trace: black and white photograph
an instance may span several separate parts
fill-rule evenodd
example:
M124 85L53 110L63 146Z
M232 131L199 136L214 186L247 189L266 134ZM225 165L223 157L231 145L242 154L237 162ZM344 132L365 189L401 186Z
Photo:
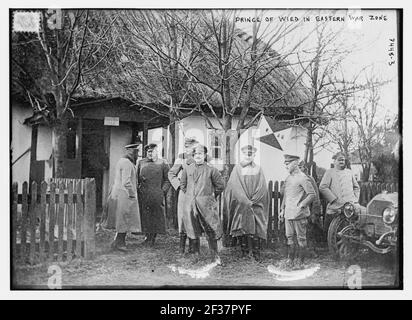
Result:
M403 215L402 82L403 10L399 8L198 8L41 8L9 8L9 169L10 290L180 290L326 290L376 289L392 291L404 288Z

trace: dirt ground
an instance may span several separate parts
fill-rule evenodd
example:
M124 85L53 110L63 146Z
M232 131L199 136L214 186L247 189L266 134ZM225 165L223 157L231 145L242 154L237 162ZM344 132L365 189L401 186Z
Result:
M179 240L177 234L158 235L155 246L151 248L143 245L143 236L135 236L127 239L129 252L113 252L110 248L110 243L114 237L114 233L109 231L98 231L97 236L97 257L91 261L74 260L69 263L64 262L57 265L61 268L61 279L62 289L120 289L124 288L141 289L163 289L167 288L190 289L215 288L230 289L275 289L279 288L302 289L330 288L348 289L352 275L350 265L359 265L361 272L361 282L355 282L363 288L393 288L395 279L394 262L393 256L379 256L369 252L362 253L356 261L346 262L336 261L328 255L326 248L320 249L318 258L313 257L307 260L305 267L310 268L319 264L319 269L314 273L302 279L286 281L282 281L275 275L268 271L269 265L280 266L284 258L284 248L272 249L267 249L262 252L262 262L257 262L251 258L241 258L239 248L222 248L220 255L222 264L216 266L210 270L208 276L200 279L187 274L181 274L175 270L179 267L196 271L207 267L210 262L206 243L202 241L201 252L203 257L195 261L189 254L182 257L178 254ZM12 289L49 289L48 285L52 272L48 273L51 264L44 264L35 266L17 266L14 271L12 279Z

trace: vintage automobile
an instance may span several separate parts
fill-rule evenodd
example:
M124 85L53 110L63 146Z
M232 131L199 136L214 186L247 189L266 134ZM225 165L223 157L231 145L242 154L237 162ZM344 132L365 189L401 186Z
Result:
M398 229L398 193L388 193L384 191L371 199L366 208L357 206L357 208L351 203L347 203L341 208L341 212L335 216L330 224L328 231L328 244L330 252L336 257L345 259L354 257L359 253L361 248L368 248L374 252L380 254L385 254L397 251Z

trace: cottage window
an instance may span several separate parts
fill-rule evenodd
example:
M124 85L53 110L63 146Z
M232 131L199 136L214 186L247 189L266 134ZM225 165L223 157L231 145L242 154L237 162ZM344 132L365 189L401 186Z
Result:
M212 158L213 159L222 159L222 135L220 132L214 131L210 133L210 142L209 147L210 151L209 154Z

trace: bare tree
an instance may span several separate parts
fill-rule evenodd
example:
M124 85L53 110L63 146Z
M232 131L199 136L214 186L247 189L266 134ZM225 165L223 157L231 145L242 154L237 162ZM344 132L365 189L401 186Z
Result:
M351 51L345 44L341 37L343 29L337 30L331 30L327 24L316 24L315 45L314 49L309 49L305 51L305 55L308 62L304 63L298 54L299 67L304 71L303 81L308 84L310 92L308 101L305 102L306 106L306 114L302 115L303 119L307 120L305 126L307 130L304 159L305 163L311 163L314 159L314 149L317 147L322 147L325 141L328 124L332 121L345 119L345 116L336 112L336 105L340 103L345 105L348 96L359 89L354 82L349 83L342 78L337 77L340 65L345 58ZM350 142L348 141L341 141L343 149ZM348 130L345 126L345 121L343 121L344 130Z
M64 160L66 156L66 144L67 122L69 118L73 113L70 107L72 100L84 78L97 72L101 62L105 59L112 48L105 40L111 24L115 17L110 17L100 11L78 10L63 10L54 12L55 17L51 25L51 15L45 10L41 10L40 32L31 34L15 33L12 38L12 74L13 84L18 86L21 93L27 96L32 105L34 111L42 113L46 122L52 128L53 141L54 177L64 177Z
M273 46L279 42L284 41L285 37L299 26L283 23L278 25L273 29L264 29L260 23L254 22L251 35L237 28L235 22L236 12L232 10L213 11L209 10L192 13L191 19L184 20L180 19L176 25L183 38L187 38L192 53L196 53L197 60L178 60L173 55L154 44L157 52L178 64L191 86L191 90L188 96L198 112L204 117L210 129L222 132L225 137L222 148L226 176L230 169L230 162L234 140L239 136L241 130L247 129L254 125L259 117L265 110L264 106L276 107L280 105L284 106L290 103L296 102L296 92L300 89L299 77L294 75L290 70L287 58L304 42L305 38L298 42L287 52L281 54L274 51ZM238 119L237 125L233 131L235 114Z
M135 106L149 109L162 116L169 118L173 161L175 154L175 122L195 112L193 96L195 93L191 79L186 70L191 70L200 57L200 50L193 47L193 39L181 31L179 25L185 24L186 28L193 31L196 22L192 17L192 11L168 11L139 10L124 12L112 31L113 35L116 40L116 53L111 61L107 61L110 71L110 76L113 84L118 84L117 93L122 97L132 102Z
M374 153L374 147L380 144L384 137L385 133L384 120L379 118L380 94L380 89L382 82L372 73L366 76L366 84L368 88L360 98L357 104L351 111L351 118L356 125L357 133L356 140L356 146L363 170L362 175L362 181L368 181L369 179Z

